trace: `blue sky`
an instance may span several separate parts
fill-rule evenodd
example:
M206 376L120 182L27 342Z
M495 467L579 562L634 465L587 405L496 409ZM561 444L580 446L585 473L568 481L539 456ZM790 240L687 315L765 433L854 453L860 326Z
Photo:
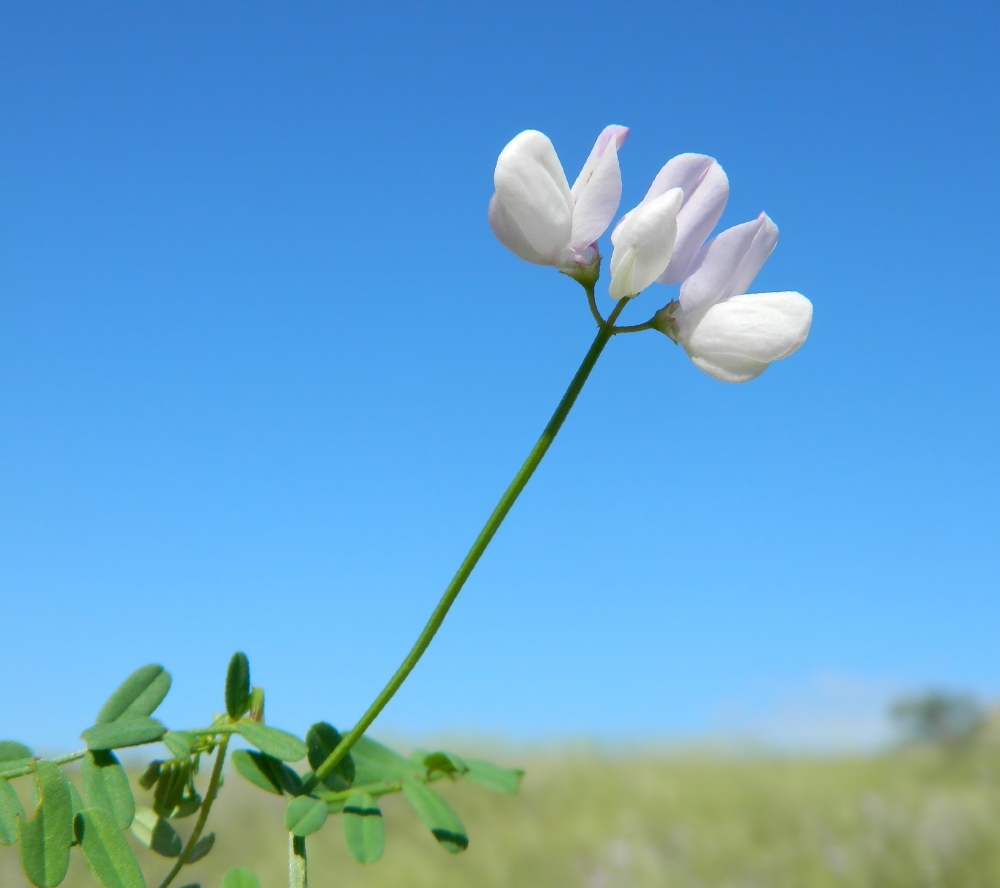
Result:
M204 722L221 704L221 679L231 651L246 649L273 722L301 733L315 719L351 724L392 671L558 399L594 334L580 288L552 271L523 264L495 241L484 218L496 154L522 128L540 128L552 138L572 180L604 124L627 124L622 211L634 205L668 157L689 150L717 156L733 185L722 227L768 212L783 235L755 290L800 290L815 303L814 331L800 352L743 387L705 377L661 334L619 337L610 345L554 447L472 578L434 646L379 723L385 731L473 731L522 738L583 734L618 739L720 732L780 708L829 676L884 693L938 683L991 695L1000 689L998 395L997 167L1000 12L985 3L375 3L6 3L0 13L0 475L1 734L45 747L70 747L118 680L142 662L162 661L176 678L162 715L176 728ZM657 285L628 308L638 322L673 296Z

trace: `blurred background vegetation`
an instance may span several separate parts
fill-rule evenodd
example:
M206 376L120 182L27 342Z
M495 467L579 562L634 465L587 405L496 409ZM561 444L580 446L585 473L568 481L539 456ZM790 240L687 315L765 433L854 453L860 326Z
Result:
M526 768L520 796L498 796L464 784L441 786L468 827L471 843L466 854L446 854L397 795L384 800L388 844L382 862L365 868L352 860L344 848L337 816L309 840L310 880L313 888L433 888L457 886L623 888L651 886L815 888L838 886L977 888L1000 885L1000 717L961 695L933 691L896 702L890 711L900 742L879 754L812 757L746 752L676 751L617 753L571 749L491 755L501 763ZM209 826L219 834L215 849L174 884L216 888L226 867L239 865L255 868L265 888L284 884L286 856L282 800L256 791L231 770ZM26 886L14 848L0 848L0 887ZM170 864L136 845L152 888ZM75 859L66 888L93 886L82 859ZM140 789L136 801L148 803Z

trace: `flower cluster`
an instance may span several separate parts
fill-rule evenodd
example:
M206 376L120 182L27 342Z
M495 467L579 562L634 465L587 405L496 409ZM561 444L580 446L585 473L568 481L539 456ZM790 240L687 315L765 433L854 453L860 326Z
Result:
M778 229L766 214L707 239L723 213L729 194L729 181L715 158L690 153L675 156L660 170L642 201L622 217L612 232L610 296L616 300L631 299L654 283L680 284L679 297L657 312L648 324L681 345L698 368L724 382L744 382L759 376L771 362L789 356L801 346L810 331L812 303L798 292L747 293L750 285L777 243ZM570 187L553 145L545 135L532 129L519 134L501 151L494 174L495 192L489 204L489 223L501 243L525 261L555 267L592 287L597 277L600 258L596 242L611 224L619 205L622 187L618 153L629 131L623 126L609 126L601 133L574 184Z

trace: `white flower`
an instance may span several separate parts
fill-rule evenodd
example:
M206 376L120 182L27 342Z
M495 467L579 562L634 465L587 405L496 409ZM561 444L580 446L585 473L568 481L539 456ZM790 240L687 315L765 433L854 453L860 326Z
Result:
M613 252L610 265L611 277L609 293L616 300L634 296L656 281L670 262L678 230L677 219L684 197L681 188L673 188L654 199L639 205L624 218L612 234Z
M714 158L698 154L686 153L674 157L665 164L655 178L640 206L674 188L681 188L684 193L684 201L677 217L678 234L669 264L657 280L665 284L676 284L684 279L697 253L721 217L729 196L729 183L725 172Z
M660 170L641 203L624 216L612 234L614 248L611 263L612 278L609 290L615 300L635 295L655 281L672 285L683 279L699 249L721 216L728 198L728 179L719 164L711 157L691 153L675 156Z
M623 126L608 126L599 136L579 176L571 189L550 139L538 131L528 130L517 135L500 153L494 174L495 192L489 204L489 222L498 240L519 257L533 263L564 269L588 264L593 260L595 242L606 230L618 207L622 188L617 152L629 131Z
M790 356L803 344L811 328L812 303L798 292L746 294L748 288L777 243L778 229L764 213L755 220L725 230L702 247L691 263L688 275L681 285L679 303L673 303L658 313L659 328L680 343L697 367L717 379L727 382L744 382L763 374L770 362Z

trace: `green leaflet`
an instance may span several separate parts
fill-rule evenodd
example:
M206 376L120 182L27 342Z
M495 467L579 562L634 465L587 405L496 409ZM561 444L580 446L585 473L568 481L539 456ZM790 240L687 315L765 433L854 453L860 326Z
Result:
M351 752L355 768L354 785L362 785L384 781L393 781L408 777L416 777L423 772L422 766L407 759L385 746L363 735L353 747Z
M55 763L42 760L34 764L36 793L39 803L31 820L18 819L18 832L22 864L26 875L36 888L54 888L61 883L68 869L70 857L70 846L74 842L72 801L69 780Z
M465 850L468 846L469 840L464 827L457 815L446 800L428 786L411 778L404 778L402 785L403 793L414 810L440 844L451 853L457 853Z
M325 801L307 796L302 796L292 800L286 809L284 820L286 828L294 835L304 837L316 832L324 825L329 812Z
M131 674L115 691L102 707L95 720L97 725L113 722L123 718L140 718L150 716L160 704L168 692L171 684L170 674L160 665L152 664L140 668Z
M161 766L154 793L153 809L160 815L166 817L172 815L182 800L191 780L192 764L189 760L167 762Z
M251 869L243 867L238 867L229 869L224 875L221 888L260 888L260 884L255 874Z
M350 853L358 862L364 864L375 863L382 857L385 843L385 831L382 814L375 799L367 793L352 793L348 798L344 807L343 827L345 842Z
M0 741L0 772L17 769L31 763L33 759L33 753L27 746L15 741Z
M166 732L165 726L157 720L147 717L130 717L114 721L98 723L84 731L81 735L90 750L108 750L144 744L160 739Z
M108 750L91 751L84 757L82 769L82 782L87 808L105 810L111 815L120 831L126 829L131 825L135 812L135 804L126 773L114 754Z
M18 831L18 818L25 818L25 812L14 787L4 780L0 780L0 845L8 846L17 841Z
M192 851L187 860L187 864L192 864L202 859L213 849L216 838L215 832L210 832L199 839L196 843Z
M294 796L300 795L302 783L297 773L277 759L260 752L245 750L235 750L230 759L237 772L248 781L259 788L279 796L284 792Z
M158 781L163 762L159 760L152 760L149 764L142 775L138 779L138 783L143 789L148 790L152 788Z
M437 771L447 774L464 774L469 770L466 762L456 754L445 752L435 752L421 757L420 761L422 765L428 772Z
M33 758L33 752L25 745L15 741L0 741L0 763L7 763L7 762Z
M70 780L69 785L71 800L71 805L74 824L78 814L84 810L86 806L81 795L74 784ZM74 826L74 833L73 846L79 845L76 836L76 832Z
M251 687L248 709L248 718L254 721L260 722L264 722L264 689L257 687Z
M111 813L101 808L87 808L76 817L76 835L91 871L104 888L146 888L146 884L141 870L129 845Z
M71 797L72 812L74 819L78 813L83 811L86 806L81 795L74 784L70 780L69 786Z
M342 736L333 726L325 722L319 722L310 727L306 736L309 763L315 772L341 742ZM350 787L355 779L355 764L349 752L323 781L326 787L334 791L341 791Z
M197 739L196 735L189 732L181 731L169 731L163 736L162 741L167 747L176 759L184 759L190 757L193 746Z
M138 808L131 826L131 833L144 845L163 857L172 858L179 856L183 847L182 839L171 824L150 808Z
M228 668L225 686L225 702L228 715L235 720L240 718L248 711L250 704L250 675L248 658L243 652L237 652L232 656Z
M166 815L172 819L181 819L193 815L200 807L203 800L198 793L191 794L191 784L186 787L185 793L181 798L176 807Z
M249 742L259 750L284 762L296 762L306 757L307 747L302 740L287 732L251 721L243 721L238 724L239 733Z
M523 770L515 769L506 769L484 760L470 759L466 760L468 770L464 775L467 780L495 792L511 794L518 793L520 781L524 774Z

